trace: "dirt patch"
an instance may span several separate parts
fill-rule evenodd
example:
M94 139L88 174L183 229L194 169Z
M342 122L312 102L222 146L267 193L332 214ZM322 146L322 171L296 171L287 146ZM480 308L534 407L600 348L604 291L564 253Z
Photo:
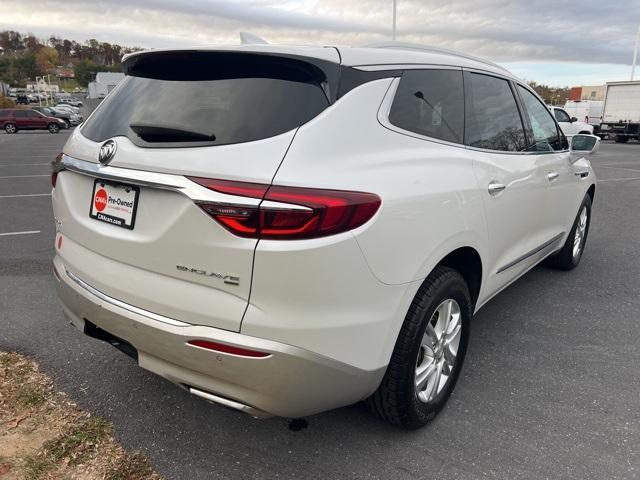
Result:
M127 453L113 438L111 425L106 421L84 412L68 400L64 394L54 391L51 380L39 371L36 363L26 357L13 353L0 352L0 480L17 479L32 480L49 479L91 480L161 480L141 453Z

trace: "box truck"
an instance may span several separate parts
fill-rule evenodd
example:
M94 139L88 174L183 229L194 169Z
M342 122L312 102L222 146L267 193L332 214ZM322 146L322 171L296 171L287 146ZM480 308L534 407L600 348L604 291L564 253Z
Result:
M635 139L640 141L640 81L625 81L621 82L610 82L606 84L605 98L600 133L605 134L619 143L625 143L630 139Z

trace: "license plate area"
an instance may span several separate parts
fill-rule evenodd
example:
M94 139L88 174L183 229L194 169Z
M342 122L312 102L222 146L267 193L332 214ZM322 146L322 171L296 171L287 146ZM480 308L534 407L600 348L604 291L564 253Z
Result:
M131 230L134 228L140 191L140 187L126 184L118 182L96 179L94 184L89 214L91 218L119 227Z

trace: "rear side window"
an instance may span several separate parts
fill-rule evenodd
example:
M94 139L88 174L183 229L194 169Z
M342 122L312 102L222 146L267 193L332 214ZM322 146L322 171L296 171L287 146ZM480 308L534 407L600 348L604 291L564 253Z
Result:
M533 141L529 148L530 151L547 151L562 150L564 147L564 142L560 134L548 108L544 105L530 92L522 86L518 86L519 93L525 108L528 120L531 127L530 137L532 137Z
M2 109L4 110L0 110L0 117L5 117L9 116L10 112L10 110L6 109Z
M118 88L100 106L82 128L82 134L98 143L115 136L127 136L135 144L145 147L167 147L233 144L263 139L292 130L314 118L330 104L322 86L322 75L304 62L294 62L262 58L252 59L239 56L223 56L184 55L177 58L171 58L134 68Z
M450 70L407 70L403 74L390 110L389 121L394 125L403 129L433 138L455 143L463 143L464 121L464 93L462 71Z
M466 95L465 136L465 144L473 147L501 151L522 151L526 149L526 140L523 126L515 98L508 81L488 75L469 73L465 80Z

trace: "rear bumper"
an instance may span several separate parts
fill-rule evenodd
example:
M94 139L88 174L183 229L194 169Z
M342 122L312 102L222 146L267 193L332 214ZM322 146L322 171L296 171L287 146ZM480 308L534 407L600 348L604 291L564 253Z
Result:
M369 396L378 387L385 369L369 371L354 367L297 347L206 326L191 325L154 314L111 298L87 284L67 270L59 256L54 261L54 271L57 282L57 289L65 314L77 328L85 332L85 320L114 336L126 341L136 348L140 366L169 380L208 400L249 413L258 417L272 415L296 418L351 404ZM187 344L187 340L202 339L269 353L267 358L251 358L208 350Z

